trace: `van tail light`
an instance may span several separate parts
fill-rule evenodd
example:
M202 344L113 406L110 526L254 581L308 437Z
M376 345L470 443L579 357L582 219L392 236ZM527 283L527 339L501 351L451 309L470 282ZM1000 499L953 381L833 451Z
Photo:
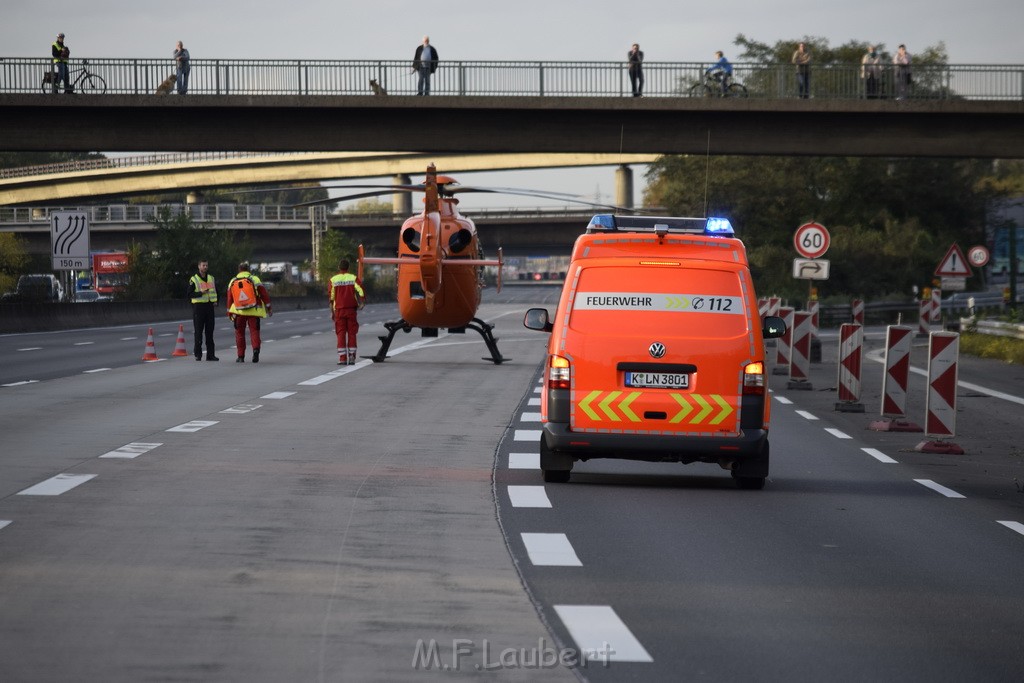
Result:
M743 384L743 395L764 395L765 389L764 362L755 362L746 365L744 369Z
M549 389L564 389L568 390L570 387L570 364L567 359L557 355L551 355L549 363L549 369L547 385Z

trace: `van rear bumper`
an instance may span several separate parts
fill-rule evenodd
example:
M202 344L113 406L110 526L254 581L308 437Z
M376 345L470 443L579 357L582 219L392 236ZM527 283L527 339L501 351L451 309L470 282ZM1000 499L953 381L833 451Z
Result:
M682 463L703 462L723 464L760 459L767 456L768 431L764 429L744 429L739 437L705 437L572 432L567 423L548 422L543 425L542 438L550 451L570 456L575 460L587 460L593 458L623 459L656 462L678 462Z

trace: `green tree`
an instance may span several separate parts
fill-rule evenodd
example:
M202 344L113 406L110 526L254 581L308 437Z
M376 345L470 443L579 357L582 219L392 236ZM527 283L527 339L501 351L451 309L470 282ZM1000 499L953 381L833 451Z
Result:
M20 275L26 273L25 269L29 262L27 251L23 240L14 233L0 233L0 292L13 291Z
M338 264L342 258L348 259L351 265L350 272L355 272L357 257L358 245L341 230L328 230L320 245L320 259L318 265L318 278L325 288L328 281L338 270Z
M188 280L194 272L199 259L209 261L209 271L217 279L219 291L223 289L228 280L236 274L238 262L249 259L251 249L248 238L239 239L236 232L224 229L212 229L205 225L194 223L190 215L173 212L165 206L150 222L155 226L156 232L152 243L134 243L129 250L129 262L130 282L122 297L133 300L154 300L183 297L186 293Z

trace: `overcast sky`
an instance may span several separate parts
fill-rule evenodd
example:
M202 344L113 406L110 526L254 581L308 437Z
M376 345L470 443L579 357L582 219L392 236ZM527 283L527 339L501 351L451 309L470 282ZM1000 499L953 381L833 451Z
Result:
M509 3L490 0L446 0L439 2L400 0L174 0L168 3L145 0L4 0L0 6L0 57L48 56L56 32L64 32L73 57L169 57L177 40L182 40L194 58L408 59L427 33L443 60L623 60L631 42L639 42L647 61L706 61L719 49L734 59L737 53L733 42L737 34L764 43L812 37L825 38L834 47L852 40L882 43L891 51L904 42L911 53L944 42L951 64L1024 64L1024 2L1020 0L855 0L825 2L753 0L690 4L672 0L518 0ZM549 189L593 195L599 190L610 201L614 192L613 168L463 175L462 183L527 186L559 184ZM518 202L481 198L480 205L495 206ZM640 201L643 169L636 169L636 199Z

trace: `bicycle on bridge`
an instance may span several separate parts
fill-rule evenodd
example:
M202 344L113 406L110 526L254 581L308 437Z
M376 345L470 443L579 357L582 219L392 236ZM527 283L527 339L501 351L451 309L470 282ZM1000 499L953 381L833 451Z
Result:
M73 71L75 77L71 78L72 73L69 69L70 85L65 84L65 92L73 93L78 92L85 94L105 94L107 87L105 80L99 75L88 70L88 60L83 58L81 67ZM41 88L43 94L51 93L57 94L57 75L55 71L49 70L44 72Z
M746 87L739 82L731 81L723 88L724 72L720 71L702 73L701 79L689 88L688 93L689 97L738 97L745 98L749 95Z

